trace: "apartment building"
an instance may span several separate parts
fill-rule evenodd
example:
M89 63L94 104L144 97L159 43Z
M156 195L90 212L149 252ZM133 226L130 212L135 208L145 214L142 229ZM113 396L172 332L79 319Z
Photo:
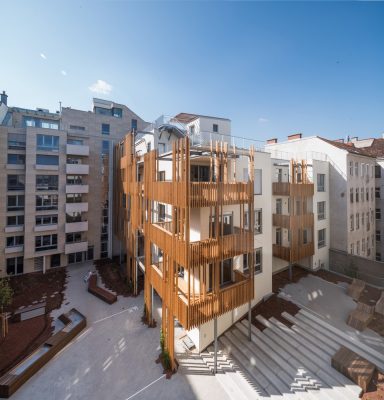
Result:
M0 167L3 171L0 183L0 231L4 233L0 237L0 276L11 275L43 270L91 259L110 257L112 253L112 187L113 183L112 152L114 143L119 142L127 131L144 128L147 124L124 105L94 98L92 111L84 111L68 108L52 113L45 109L28 110L17 107L8 107L7 94L1 94L0 116Z
M152 320L153 290L162 298L162 327L166 337L166 346L173 362L174 356L174 328L176 319L183 327L198 350L203 349L272 290L271 203L271 171L269 153L231 146L233 139L230 135L230 120L183 113L151 127L150 132L138 133L139 137L129 134L116 148L117 179L121 181L120 192L115 200L125 226L117 226L116 235L126 243L128 274L135 281L140 269L145 273L144 295L148 320ZM164 143L165 144L152 151L152 143ZM220 137L225 140L211 140Z
M375 157L376 162L375 169L375 212L376 228L375 232L376 244L376 261L384 261L384 226L383 222L384 216L384 138L378 138L360 139L355 137L350 139L350 141L355 147L360 148L373 157Z
M327 265L326 251L327 247L374 260L376 251L375 222L375 158L363 149L342 141L332 141L318 136L305 138L298 134L289 136L287 141L270 143L266 147L273 157L279 155L288 159L305 160L312 164L314 184L316 188L313 204L313 208L318 214L314 219L319 225L315 230L315 246L318 250L323 249L313 260L313 268L318 268ZM324 220L319 219L319 214L322 214L323 206L317 203L326 201L325 208L328 217Z

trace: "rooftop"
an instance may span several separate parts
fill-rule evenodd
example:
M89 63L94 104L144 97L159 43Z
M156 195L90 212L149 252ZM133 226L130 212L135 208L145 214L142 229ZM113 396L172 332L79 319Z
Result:
M210 116L198 114L185 113L183 112L174 116L173 119L179 122L184 123L189 123L196 119L201 118L208 118L215 119L219 120L230 121L230 119L217 117L213 116Z

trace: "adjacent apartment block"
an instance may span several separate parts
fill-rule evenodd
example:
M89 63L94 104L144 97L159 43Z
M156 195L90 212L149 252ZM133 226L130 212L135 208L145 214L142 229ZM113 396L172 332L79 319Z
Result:
M0 188L0 276L38 271L92 259L112 257L112 222L113 146L130 130L143 129L147 124L126 106L94 98L92 111L83 111L65 108L55 113L42 109L31 110L8 106L7 95L3 92L0 105L0 165L2 172Z
M116 148L115 153L120 192L115 198L116 206L124 222L123 226L117 226L116 235L124 242L127 253L127 272L134 284L140 271L145 274L144 295L148 322L152 320L153 295L154 289L162 300L162 327L166 340L166 346L174 363L175 319L179 322L186 331L198 350L203 349L272 290L271 215L271 171L269 154L252 148L246 149L231 145L230 120L183 113L153 126L145 132L140 132L136 135L128 134ZM150 143L159 143L154 151ZM224 140L213 140L220 137Z
M301 160L301 159L312 165L312 175L316 190L314 192L313 210L318 213L313 218L319 224L314 230L315 234L314 238L315 248L320 252L312 260L312 268L327 267L327 251L321 251L322 247L330 248L371 259L375 259L376 251L375 222L375 158L363 149L355 147L352 143L345 143L341 141L333 141L319 137L302 138L300 134L289 136L288 141L279 143L277 141L267 144L266 149L271 153L271 157ZM325 218L321 217L325 214Z

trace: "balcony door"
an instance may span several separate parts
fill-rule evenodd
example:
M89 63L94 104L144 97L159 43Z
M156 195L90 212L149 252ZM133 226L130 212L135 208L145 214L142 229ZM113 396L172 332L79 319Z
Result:
M222 260L220 267L220 286L224 286L232 282L233 263L233 259L227 259L223 261Z

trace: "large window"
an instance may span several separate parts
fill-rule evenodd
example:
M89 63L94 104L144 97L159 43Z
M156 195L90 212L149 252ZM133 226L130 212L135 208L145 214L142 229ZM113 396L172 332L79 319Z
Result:
M46 225L54 225L58 223L58 215L40 215L35 217L35 222L37 226Z
M81 232L75 232L73 233L67 233L66 236L66 243L75 243L80 242L82 241L82 237Z
M6 247L13 247L22 246L24 243L24 236L9 236L11 237L6 237Z
M380 199L380 187L376 187L375 190L375 197L379 199Z
M67 184L70 185L82 185L83 181L82 180L82 176L78 175L67 175Z
M6 261L7 269L7 274L10 275L14 275L23 274L23 256L19 256L21 257L8 258Z
M23 150L25 150L26 146L26 136L25 134L13 133L9 132L8 135L8 149Z
M25 199L24 195L11 195L7 196L7 211L19 211L24 210L24 207Z
M376 241L379 242L381 241L381 232L380 230L376 230Z
M257 234L261 234L262 232L262 209L256 209L255 212L255 218L254 233Z
M380 220L381 218L381 210L380 208L376 208L376 214L375 212L376 216L376 220Z
M36 157L36 164L39 165L55 165L55 166L59 165L59 157L57 156L49 155L45 155L37 154Z
M318 220L324 220L325 218L326 212L325 205L325 201L322 201L317 203L317 208Z
M110 125L108 124L103 123L101 129L101 133L104 135L109 135L110 133Z
M36 236L35 239L35 251L42 251L54 249L57 249L57 234L53 234L51 235L46 235Z
M25 176L23 175L8 175L7 178L7 190L9 191L24 190L25 188Z
M58 208L58 195L37 195L36 198L36 210L57 210Z
M220 269L220 286L223 286L232 282L233 259L226 259L221 262Z
M24 165L25 163L25 155L23 154L8 154L7 157L7 164L18 165Z
M326 229L320 229L322 230L318 230L318 248L322 248L322 247L326 246Z
M24 224L24 215L17 215L13 216L7 216L7 226L23 226Z
M113 117L122 118L122 110L121 108L113 107L112 110L112 115Z
M56 175L36 175L36 190L40 191L43 190L58 190L58 176Z
M325 190L325 174L317 174L317 191L320 192L324 192Z
M53 151L58 152L59 150L59 136L47 135L37 134L36 139L37 144L37 148L38 150L49 151Z
M47 120L34 117L29 117L25 116L24 118L23 116L23 122L25 127L36 127L48 129L53 129L58 130L59 128L59 122L54 120Z
M82 194L67 194L66 197L66 202L69 203L79 203L83 202Z
M254 194L257 195L261 195L262 193L262 169L255 169L254 184Z

